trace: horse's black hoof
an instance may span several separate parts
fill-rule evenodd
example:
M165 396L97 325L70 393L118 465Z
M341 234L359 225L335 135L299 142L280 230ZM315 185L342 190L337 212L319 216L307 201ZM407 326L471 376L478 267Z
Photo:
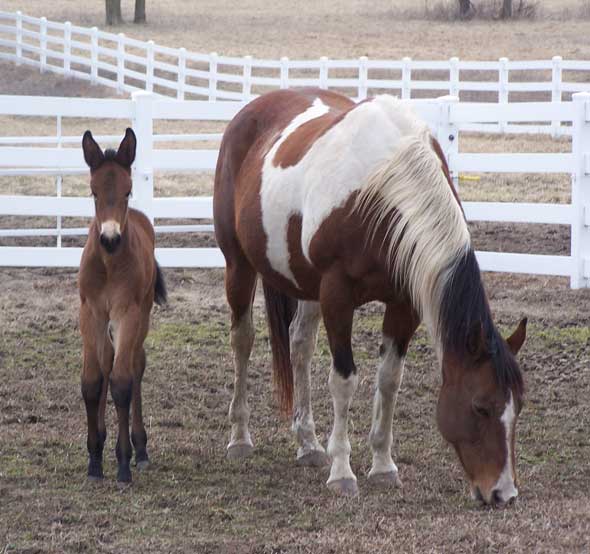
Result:
M130 471L129 467L119 467L117 475L117 484L130 484L132 481L131 471Z
M104 477L102 466L102 464L90 461L88 468L88 481L101 481Z
M104 480L104 476L102 475L98 476L89 474L87 477L87 481L90 483L94 483L98 484L103 482Z
M136 466L139 471L143 471L147 470L150 466L150 461L146 457L146 459L138 461L136 461Z

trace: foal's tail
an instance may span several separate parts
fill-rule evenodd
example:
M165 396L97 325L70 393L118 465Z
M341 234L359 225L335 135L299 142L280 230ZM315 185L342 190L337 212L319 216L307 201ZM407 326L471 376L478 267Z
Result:
M166 286L163 274L159 265L156 261L156 270L155 293L155 302L159 305L164 305L167 301L167 293Z
M273 361L273 375L281 412L287 416L291 416L293 404L293 391L294 387L293 374L290 357L290 346L289 327L297 309L297 301L285 294L279 292L263 281L263 287Z

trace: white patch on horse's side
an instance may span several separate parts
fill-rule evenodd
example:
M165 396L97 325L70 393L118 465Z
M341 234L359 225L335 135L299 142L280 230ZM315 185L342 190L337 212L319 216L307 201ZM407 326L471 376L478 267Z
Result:
M101 235L102 235L109 239L113 239L121 234L120 224L113 220L107 220L101 224Z
M311 240L325 219L337 208L345 204L352 193L360 189L377 168L392 157L401 137L408 134L414 134L425 125L409 109L391 96L384 95L359 105L349 111L344 118L320 136L296 165L283 168L274 166L275 153L287 137L303 124L328 112L329 108L318 99L304 112L293 119L265 157L262 173L261 200L263 225L267 238L267 256L272 267L296 284L289 262L287 242L287 226L291 215L299 213L302 217L302 252L311 264L309 249Z
M289 254L287 242L287 228L290 215L300 212L300 199L302 191L300 186L289 186L294 182L288 178L290 174L295 173L291 167L284 169L274 166L273 161L277 151L284 142L298 127L329 112L329 108L318 97L307 110L297 115L284 130L265 157L262 172L262 182L260 191L263 227L267 238L267 256L272 268L298 286L289 264Z
M505 502L514 497L518 496L518 491L514 484L514 480L512 464L513 455L512 448L512 435L514 427L515 412L513 394L510 390L510 396L503 413L500 419L504 426L506 439L506 448L507 456L505 465L501 474L497 482L492 490L498 490L502 501Z

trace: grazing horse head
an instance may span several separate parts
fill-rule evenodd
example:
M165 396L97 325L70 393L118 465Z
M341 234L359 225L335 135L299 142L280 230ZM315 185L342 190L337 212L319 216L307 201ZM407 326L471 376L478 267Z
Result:
M523 319L513 334L506 341L493 329L486 330L483 324L476 324L468 332L464 354L460 357L451 351L444 352L442 363L443 383L439 396L437 415L438 425L442 435L454 447L470 482L472 495L476 499L490 505L503 506L518 496L515 463L515 439L516 423L522 407L523 382L515 357L524 342L526 334L526 319Z
M85 161L90 168L91 174L90 186L95 204L95 214L100 234L100 243L107 253L111 254L115 252L120 243L127 222L128 208L128 202L132 189L131 166L135 158L136 146L136 138L132 129L127 127L125 135L117 151L111 150L102 151L89 130L84 133L82 143Z

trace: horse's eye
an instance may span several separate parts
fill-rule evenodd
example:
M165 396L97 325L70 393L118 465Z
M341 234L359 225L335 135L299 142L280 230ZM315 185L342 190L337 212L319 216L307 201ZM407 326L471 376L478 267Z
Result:
M481 417L488 418L491 416L491 410L487 407L483 405L475 403L473 403L473 409L476 414Z

